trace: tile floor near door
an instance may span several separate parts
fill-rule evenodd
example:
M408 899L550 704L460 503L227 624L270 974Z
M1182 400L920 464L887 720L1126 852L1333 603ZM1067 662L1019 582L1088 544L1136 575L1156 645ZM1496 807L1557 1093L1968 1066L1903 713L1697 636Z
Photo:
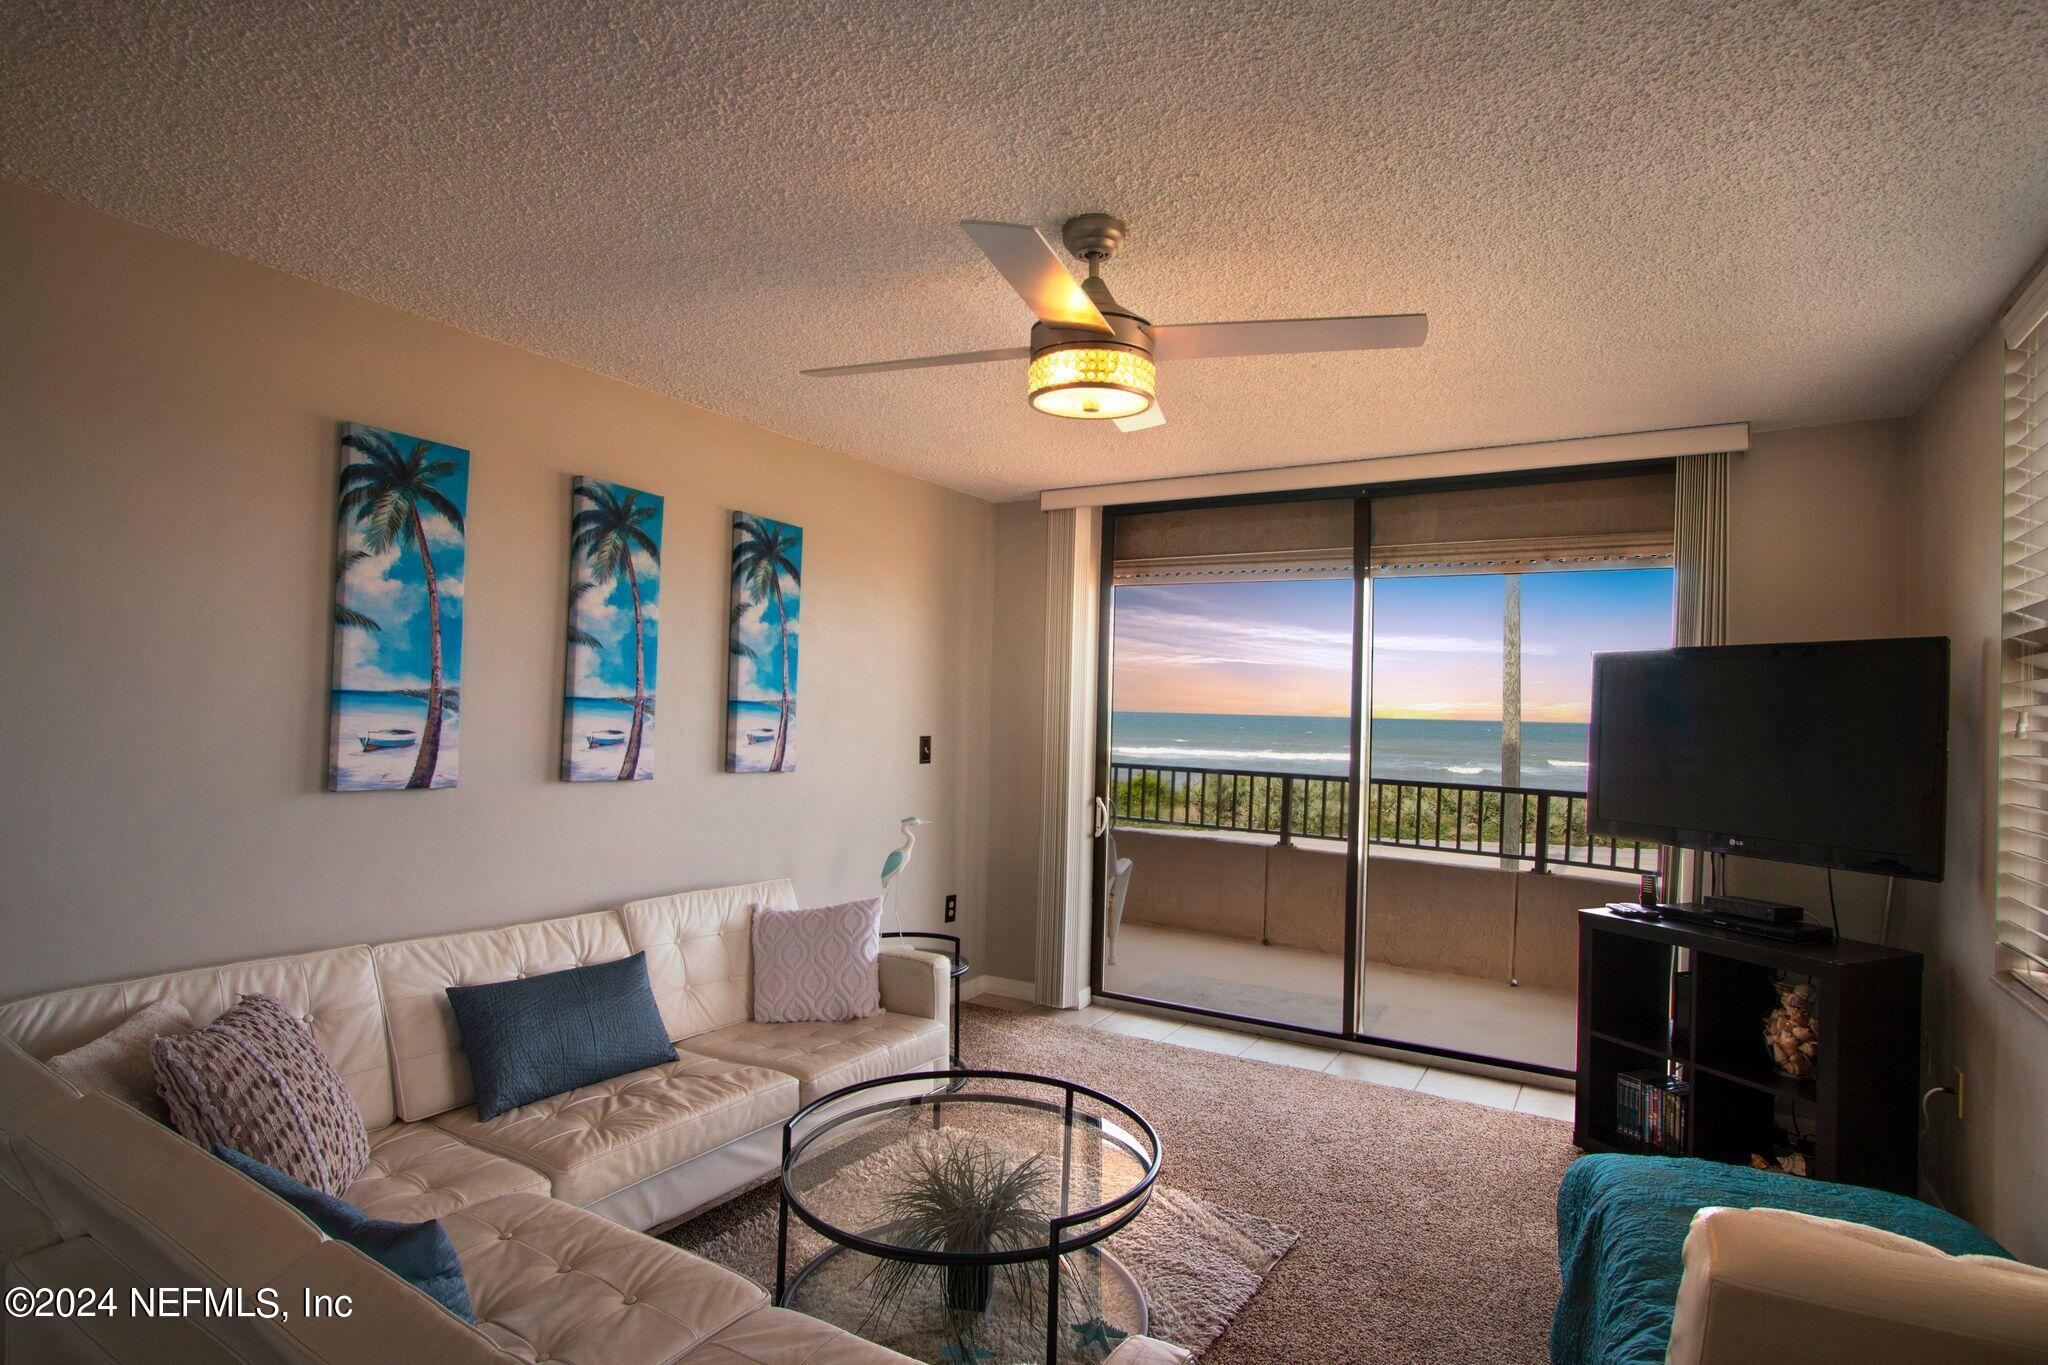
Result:
M1331 1048L1327 1048L1103 1005L1092 1005L1077 1011L1053 1010L986 994L977 1001L982 1005L1044 1014L1059 1021L1112 1034L1125 1034L1195 1049L1304 1068L1463 1101L1570 1122L1574 1108L1571 1092Z

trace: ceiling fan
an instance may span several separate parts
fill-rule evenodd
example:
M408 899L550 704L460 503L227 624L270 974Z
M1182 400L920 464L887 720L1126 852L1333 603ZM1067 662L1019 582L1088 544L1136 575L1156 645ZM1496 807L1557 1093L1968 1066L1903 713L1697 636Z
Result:
M810 378L834 378L935 367L1028 359L1027 396L1035 410L1059 417L1112 420L1121 431L1135 431L1165 423L1156 398L1156 362L1238 356L1378 349L1421 345L1427 336L1427 315L1406 314L1156 325L1115 301L1099 269L1123 245L1127 230L1122 220L1104 213L1087 213L1066 221L1061 238L1070 252L1089 266L1086 279L1077 283L1036 228L1025 225L971 220L960 225L1037 317L1027 346L802 370Z

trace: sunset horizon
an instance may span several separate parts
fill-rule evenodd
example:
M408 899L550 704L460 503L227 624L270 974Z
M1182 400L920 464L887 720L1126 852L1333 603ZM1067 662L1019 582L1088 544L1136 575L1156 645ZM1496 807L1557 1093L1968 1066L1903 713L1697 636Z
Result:
M1290 718L1346 718L1351 714L1352 584L1346 579L1124 586L1114 592L1113 705L1117 713ZM1373 720L1501 721L1503 577L1496 574L1376 579L1373 604ZM1604 650L1661 647L1670 640L1671 570L1654 568L1536 573L1522 575L1522 720L1583 725L1590 720L1591 655Z

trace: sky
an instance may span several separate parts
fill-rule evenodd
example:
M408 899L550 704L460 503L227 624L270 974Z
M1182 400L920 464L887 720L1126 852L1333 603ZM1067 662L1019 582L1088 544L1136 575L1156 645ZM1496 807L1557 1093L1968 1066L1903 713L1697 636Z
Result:
M381 691L426 687L429 669L429 641L423 566L410 536L344 570L340 591L343 603L379 622L380 630L338 629L337 687L350 690ZM465 554L464 533L421 504L422 523L433 560L441 603L444 683L452 685L461 681ZM467 516L468 451L429 442L428 458L454 461L460 469L433 485ZM363 549L363 530L352 514L342 528L343 551ZM420 438L386 432L401 454L409 454ZM351 449L342 452L352 462L363 458Z
M1339 716L1349 714L1352 586L1348 579L1119 587L1115 596L1115 706L1120 711ZM1504 578L1498 574L1374 579L1374 713L1375 717L1499 720ZM1671 638L1671 571L1648 569L1523 574L1523 719L1585 722L1589 712L1591 656L1600 651L1666 647Z
M570 608L576 625L600 641L600 647L572 647L571 695L589 698L630 699L633 694L632 588L622 571L610 582L584 593ZM636 552L633 566L639 580L642 609L646 691L655 694L659 611L659 565L643 552ZM661 497L610 483L617 496L633 495L638 506L652 505L656 514L639 525L657 545L661 545L663 518ZM589 576L581 556L571 570L579 580ZM572 499L573 510L580 511L592 505L585 499Z

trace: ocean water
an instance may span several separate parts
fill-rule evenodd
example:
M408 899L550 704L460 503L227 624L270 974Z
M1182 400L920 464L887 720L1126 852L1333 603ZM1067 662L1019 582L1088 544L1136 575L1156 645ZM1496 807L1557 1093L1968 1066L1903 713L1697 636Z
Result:
M379 790L404 788L418 759L417 747L370 751L363 750L359 736L376 729L407 728L418 734L423 727L427 709L426 701L393 693L337 689L332 692L333 742L331 750L332 786L333 790ZM439 755L432 786L438 788L456 786L460 736L460 710L444 707Z
M1239 769L1341 776L1349 770L1349 719L1342 717L1317 717L1118 712L1112 716L1112 761L1217 769ZM1372 768L1375 779L1484 784L1501 783L1500 724L1494 721L1381 719L1372 722ZM1563 791L1585 791L1588 729L1584 723L1523 722L1520 786Z
M633 710L630 701L605 698L571 697L565 707L564 779L571 781L617 780L625 753L624 744L592 748L589 737L603 731L617 730L630 735ZM656 716L651 712L643 718L642 739L634 780L652 780L654 767Z

